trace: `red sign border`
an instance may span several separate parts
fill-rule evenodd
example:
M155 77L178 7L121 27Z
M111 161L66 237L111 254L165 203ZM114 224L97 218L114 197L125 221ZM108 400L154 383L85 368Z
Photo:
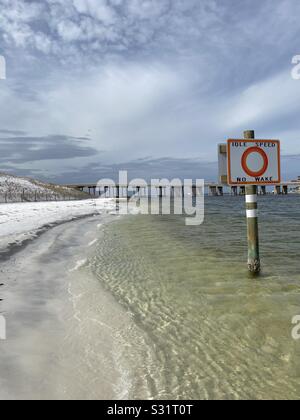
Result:
M228 170L228 185L276 185L281 183L281 144L280 140L274 140L266 139L268 140L258 139L249 140L241 139L229 139L227 140ZM279 179L275 181L269 182L261 181L263 182L252 182L254 181L248 182L241 182L233 181L231 178L231 149L230 145L235 142L250 143L256 145L261 142L264 143L276 143L278 146L278 169Z
M260 177L265 173L269 165L269 159L265 151L260 148L260 147L256 146L255 147L251 147L247 149L244 153L242 157L242 168L247 175L253 178ZM250 154L255 152L259 154L260 154L263 159L264 163L262 169L256 172L250 170L247 164L247 159Z

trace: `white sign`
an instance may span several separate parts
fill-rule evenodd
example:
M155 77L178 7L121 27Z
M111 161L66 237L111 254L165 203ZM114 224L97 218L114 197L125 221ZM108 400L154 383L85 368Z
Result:
M228 140L227 146L228 158L228 185L275 185L281 183L280 154L280 140Z

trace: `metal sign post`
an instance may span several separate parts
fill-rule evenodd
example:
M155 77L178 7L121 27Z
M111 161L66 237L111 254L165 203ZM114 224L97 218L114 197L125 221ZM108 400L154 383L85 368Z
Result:
M280 184L281 180L280 159L280 140L255 140L255 134L253 130L244 132L244 139L232 140L228 140L227 146L228 164L228 184L232 186L245 186L248 241L248 270L254 276L259 275L261 268L259 248L259 239L258 216L257 211L258 207L257 202L257 185L267 186L268 185Z
M258 216L257 211L258 207L257 202L257 186L253 185L246 185L246 208L247 226L248 248L248 269L251 274L255 275L259 275L261 268L259 246L259 239ZM255 135L254 131L245 131L244 135L245 139L254 139Z

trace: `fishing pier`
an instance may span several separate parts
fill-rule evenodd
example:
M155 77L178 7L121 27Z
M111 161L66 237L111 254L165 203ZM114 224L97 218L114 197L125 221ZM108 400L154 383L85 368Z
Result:
M197 195L199 190L200 189L195 186L187 190L183 185L182 187L172 186L169 189L161 185L155 185L151 184L147 185L137 185L133 188L126 185L119 185L117 184L113 186L110 185L104 186L97 183L80 183L65 185L67 187L87 192L92 196L102 196L116 198L127 198L135 194L141 196L146 196L151 194L159 196L163 196L167 195L176 196L188 194ZM205 194L216 197L220 197L225 195L238 196L244 196L246 193L246 186L229 186L224 184L209 182L205 183L205 184ZM300 191L300 178L299 180L284 182L270 187L262 186L258 186L258 195L286 195Z

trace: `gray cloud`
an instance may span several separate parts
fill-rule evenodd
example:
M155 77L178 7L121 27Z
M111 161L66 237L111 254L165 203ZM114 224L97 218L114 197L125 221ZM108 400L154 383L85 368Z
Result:
M13 164L7 165L1 164L1 170L7 173L11 173L16 175L37 178L41 180L64 184L81 183L94 183L103 178L110 178L117 182L119 171L128 170L129 181L135 178L140 178L148 180L166 178L170 180L174 178L187 179L204 179L207 181L216 181L218 174L218 166L217 162L204 162L200 159L181 159L167 158L154 159L150 157L146 157L131 161L122 163L111 164L100 161L92 161L79 167L71 167L67 170L63 170L64 164L58 173L54 174L50 171L26 167L20 168ZM283 156L282 161L283 165L283 180L289 180L294 179L299 175L300 177L299 165L300 155L293 155L291 156Z
M17 136L25 136L27 133L23 131L19 130L14 130L0 129L0 135L4 135Z
M44 171L37 171L33 170L30 168L26 167L21 169L13 165L9 165L3 164L1 162L1 168L0 173L9 174L24 177L36 178L37 179L46 180L48 179Z
M226 12L219 2L212 0L204 0L200 2L193 0L186 2L178 0L52 0L37 1L13 0L1 0L1 33L4 44L10 47L24 48L37 51L44 54L52 54L59 57L85 53L107 52L116 53L143 48L151 49L162 43L174 47L175 42L179 46L186 48L188 41L201 38L204 30L208 32L207 38L214 33L217 39L217 25Z
M167 178L171 180L175 178L186 179L202 179L215 182L218 177L218 164L216 161L206 162L201 159L179 159L166 157L157 159L149 157L146 157L127 162L111 164L100 161L93 161L81 168L70 168L70 170L51 177L54 182L64 183L89 182L93 183L103 178L109 178L117 181L119 172L124 170L128 171L129 179L141 178L146 180ZM282 179L289 180L296 178L297 174L300 175L299 166L300 155L293 156L282 156Z
M283 63L289 61L291 54L297 52L299 33L298 16L300 12L300 3L293 0L269 0L261 1L245 0L238 6L235 0L185 0L45 0L41 1L11 0L0 0L1 13L0 18L0 36L1 44L9 64L22 60L22 66L16 66L18 72L28 65L42 75L41 67L73 66L73 73L76 68L84 69L98 65L105 60L121 56L133 60L157 57L161 60L177 59L198 67L201 61L210 74L217 73L215 83L219 83L220 89L234 89L242 84L246 85L256 80L275 73L283 68ZM20 57L21 51L26 52L26 56Z
M300 28L298 22L300 2L293 0L245 0L239 3L235 0L44 0L0 0L0 38L1 52L7 60L7 81L0 81L0 126L13 129L0 131L1 165L13 164L17 170L31 171L60 178L71 174L77 177L97 176L98 171L114 172L124 160L135 173L160 172L174 174L176 163L181 170L198 174L196 155L207 173L206 178L214 177L211 164L204 163L216 161L216 145L230 137L240 137L244 129L255 128L258 137L282 139L284 154L300 154L300 121L297 114L300 94L300 82L291 79L291 57L299 52ZM90 167L94 157L103 147L106 151L103 166ZM298 171L295 156L287 165L287 176L296 176ZM162 156L171 156L167 161L160 161ZM48 136L54 132L64 136Z
M0 161L2 164L8 162L18 164L37 161L52 160L57 160L72 159L78 157L86 158L84 157L94 156L98 154L97 150L83 143L88 139L84 138L76 138L59 135L50 135L52 136L40 137L18 137L0 138Z
M96 182L100 179L105 178L109 178L116 181L118 179L119 171L128 171L128 175L130 179L139 178L145 179L149 181L153 178L164 178L171 179L175 178L186 179L200 179L204 178L208 180L215 180L217 173L217 163L207 163L200 160L202 159L177 159L165 157L166 158L155 159L148 157L122 163L111 164L103 162L98 162L94 161L79 170L74 168L58 176L52 177L55 182L65 183L88 182Z

